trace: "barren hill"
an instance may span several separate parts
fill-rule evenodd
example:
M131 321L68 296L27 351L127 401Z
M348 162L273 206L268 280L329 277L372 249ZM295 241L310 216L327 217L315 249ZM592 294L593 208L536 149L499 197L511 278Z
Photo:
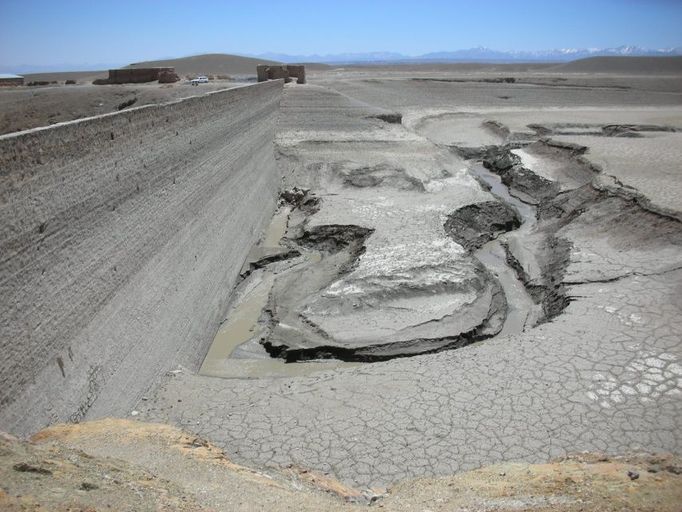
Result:
M190 74L256 74L256 66L260 64L276 64L276 62L227 54L203 54L194 56L172 59L140 62L131 64L126 67L131 68L154 67L174 67L179 75Z
M98 78L106 78L108 74L106 70L93 70L89 71L75 71L53 72L30 73L24 75L26 83L33 81L62 81L66 80L87 81L91 81Z
M173 59L146 61L129 64L126 68L159 67L174 67L179 75L213 74L242 75L247 74L256 75L256 66L262 64L279 64L278 62L227 54L203 54L193 56ZM48 81L61 81L70 79L82 81L91 81L96 78L107 78L107 70L95 70L91 71L80 71L46 72L24 74L27 81L41 80ZM305 63L306 68L310 70L324 70L333 67L328 65L319 63Z
M612 73L629 74L682 74L682 57L678 56L666 57L608 57L595 57L577 60L552 67L547 71L558 72Z

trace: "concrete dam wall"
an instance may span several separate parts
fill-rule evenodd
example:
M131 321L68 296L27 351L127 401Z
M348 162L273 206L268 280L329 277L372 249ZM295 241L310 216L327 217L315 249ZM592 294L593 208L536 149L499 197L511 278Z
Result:
M231 291L245 257L274 210L281 181L274 157L274 132L282 90L282 80L206 94L163 105L153 105L0 137L0 396L0 430L26 434L51 422L127 413L158 375L183 366L198 367L225 313Z

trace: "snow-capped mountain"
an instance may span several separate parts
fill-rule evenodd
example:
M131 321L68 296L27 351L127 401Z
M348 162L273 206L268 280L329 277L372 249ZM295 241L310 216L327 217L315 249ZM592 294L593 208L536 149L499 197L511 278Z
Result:
M456 62L477 61L500 62L560 62L598 56L682 56L682 47L659 49L647 49L635 46L624 45L614 48L564 48L548 50L530 51L499 51L484 47L427 53L422 55L412 56L391 52L352 53L320 55L294 55L271 53L255 55L256 57L283 62L315 62L333 64L340 64L378 62Z
M349 53L321 55L317 54L309 55L292 55L276 53L270 53L260 54L255 56L262 59L293 63L294 62L342 63L354 62L380 62L397 61L409 58L402 54L393 52L369 52L365 53Z

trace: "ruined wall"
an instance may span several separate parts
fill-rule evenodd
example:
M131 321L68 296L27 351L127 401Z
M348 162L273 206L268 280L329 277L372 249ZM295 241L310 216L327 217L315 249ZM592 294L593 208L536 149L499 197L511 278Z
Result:
M293 78L297 78L297 84L306 84L305 69L305 65L297 65L289 64L287 65L257 65L257 78L259 82L276 79L283 79L287 82L290 82Z
M297 84L306 84L305 69L305 65L293 65L289 64L291 65L287 65L287 69L289 76L297 78Z
M0 87L5 86L20 86L24 85L24 80L23 76L18 78L0 78Z
M0 398L0 430L26 434L50 422L128 413L156 376L180 366L198 367L225 313L229 295L245 257L274 210L280 179L275 165L273 139L282 86L281 80L207 94L163 105L154 105L0 137Z
M108 83L114 84L133 83L144 83L158 80L161 73L174 73L175 69L172 67L154 67L152 68L140 68L118 69L113 69L109 70L109 74Z

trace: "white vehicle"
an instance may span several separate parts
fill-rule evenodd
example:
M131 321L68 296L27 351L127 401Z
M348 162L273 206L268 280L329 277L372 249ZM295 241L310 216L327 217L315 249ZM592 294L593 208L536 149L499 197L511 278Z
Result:
M209 79L205 76L199 76L191 80L190 81L191 85L195 86L202 83L208 83L209 81Z

